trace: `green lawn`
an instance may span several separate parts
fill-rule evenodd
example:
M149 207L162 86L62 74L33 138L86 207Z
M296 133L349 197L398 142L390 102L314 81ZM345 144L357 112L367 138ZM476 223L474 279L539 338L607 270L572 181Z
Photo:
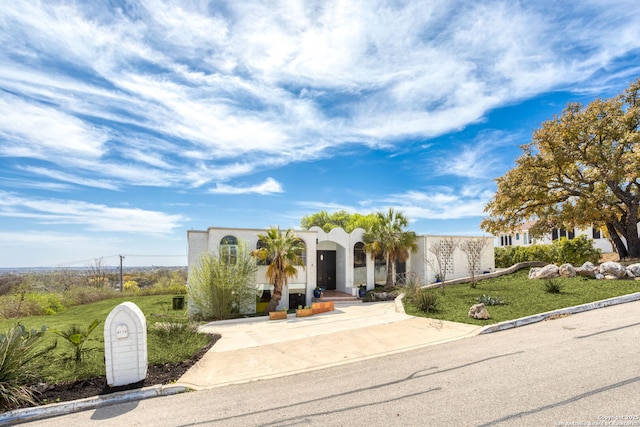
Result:
M57 347L47 355L38 368L40 375L47 381L53 383L105 375L103 330L106 318L112 309L124 301L132 301L145 313L148 327L148 359L150 365L187 360L208 342L208 336L197 334L185 327L187 321L186 310L172 311L172 295L155 295L153 296L135 296L121 297L72 307L54 315L26 317L0 321L0 330L5 331L9 329L18 321L29 328L40 329L43 324L49 328L39 345L44 346L57 342ZM53 333L51 329L64 330L74 324L86 329L95 318L101 322L90 336L90 340L85 347L88 351L85 355L85 359L79 366L67 359L73 349L64 339ZM171 331L158 331L154 328L156 322L179 322L184 326Z
M598 280L579 277L552 279L563 287L560 294L550 294L545 291L545 281L528 279L528 271L523 270L510 275L479 281L475 290L468 284L452 285L445 288L445 294L441 296L440 289L433 289L440 297L436 312L423 313L409 303L405 303L406 312L411 315L479 325L491 324L568 307L633 293L640 292L640 281L628 280ZM507 305L486 306L492 318L486 320L476 320L468 317L469 308L484 294L503 299Z

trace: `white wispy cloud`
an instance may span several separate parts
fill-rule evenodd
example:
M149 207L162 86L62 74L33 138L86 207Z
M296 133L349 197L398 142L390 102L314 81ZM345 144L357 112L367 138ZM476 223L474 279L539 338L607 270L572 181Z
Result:
M229 2L217 11L198 3L145 1L117 9L89 2L53 2L41 3L20 2L1 8L0 17L3 21L0 88L0 128L2 156L44 159L60 167L76 163L75 158L94 160L93 167L112 174L113 179L134 184L199 186L211 181L192 171L234 167L240 158L245 168L234 168L236 176L247 175L263 165L265 155L278 165L329 155L335 147L355 143L386 147L408 137L430 138L477 122L491 109L555 88L588 88L590 77L625 53L640 48L640 12L633 1L607 2L573 2L559 6L551 1L525 4L505 1L436 3L417 1L400 4L384 1L273 2L255 1ZM145 174L125 173L112 166L114 155L143 168ZM467 147L459 169L477 157L478 150ZM158 150L150 153L148 140L158 144ZM630 80L632 69L617 78Z
M219 183L213 188L209 190L210 193L217 194L259 194L264 195L284 192L281 184L274 179L269 177L263 183L255 185L242 187L240 186L235 186Z
M15 218L29 218L40 224L62 224L82 226L89 230L100 231L126 232L140 234L165 234L173 232L175 228L180 227L181 222L187 220L181 215L174 215L161 212L134 208L123 208L72 200L36 198L28 198L18 194L0 191L0 216Z
M461 190L445 187L436 187L423 191L409 191L395 195L389 195L370 200L362 201L361 204L375 211L384 211L391 207L403 212L411 221L435 219L442 220L448 220L483 216L484 208L493 195L492 191L475 187Z
M453 153L449 152L433 156L430 162L432 166L431 171L437 175L446 175L476 180L481 179L485 181L503 173L506 165L502 153L506 151L511 151L528 141L528 136L519 132L513 133L508 133L501 131L483 131L470 141L460 143L458 149Z
M118 187L111 182L98 180L89 178L85 178L56 170L52 170L40 167L28 166L20 167L19 169L35 175L39 175L61 181L77 185L112 190L118 190Z

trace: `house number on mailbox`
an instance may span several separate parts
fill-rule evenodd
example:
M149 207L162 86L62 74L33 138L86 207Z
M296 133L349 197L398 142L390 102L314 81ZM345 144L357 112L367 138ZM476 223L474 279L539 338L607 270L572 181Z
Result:
M119 339L124 339L128 338L128 328L126 324L118 324L116 328L116 338Z

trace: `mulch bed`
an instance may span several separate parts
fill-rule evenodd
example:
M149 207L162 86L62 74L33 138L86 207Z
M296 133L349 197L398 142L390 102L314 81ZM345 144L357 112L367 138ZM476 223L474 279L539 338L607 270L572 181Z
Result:
M216 334L210 334L211 342L202 348L189 359L185 361L152 366L148 366L147 375L144 381L124 386L113 387L109 387L106 382L106 376L102 376L88 379L67 382L51 385L44 391L37 394L37 405L69 401L122 391L142 388L157 385L163 385L172 383L176 381L191 367L220 339L220 335Z

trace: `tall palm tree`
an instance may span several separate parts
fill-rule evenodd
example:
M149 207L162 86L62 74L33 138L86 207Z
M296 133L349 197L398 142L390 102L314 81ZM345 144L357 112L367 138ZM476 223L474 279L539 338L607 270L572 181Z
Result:
M405 231L404 228L408 226L408 220L402 212L396 212L393 208L389 208L388 212L376 212L378 221L364 234L363 238L366 250L370 252L373 258L380 254L384 255L387 266L387 275L385 287L392 287L395 283L395 265L396 261L407 261L410 252L414 252L418 249L416 233L412 231Z
M271 227L266 233L257 235L259 239L262 243L262 247L251 252L257 259L268 263L266 275L271 284L275 287L265 312L274 311L278 305L282 297L282 292L284 288L288 283L288 279L296 276L298 271L296 267L304 265L302 253L305 249L304 243L294 233L290 228L282 233L279 227Z

